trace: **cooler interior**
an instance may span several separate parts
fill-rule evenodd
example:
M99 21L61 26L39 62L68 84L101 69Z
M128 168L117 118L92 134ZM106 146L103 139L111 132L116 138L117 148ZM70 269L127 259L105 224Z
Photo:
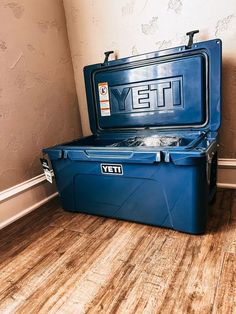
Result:
M153 134L139 135L135 135L124 137L103 138L99 136L94 135L82 138L69 143L63 144L64 146L79 147L93 147L97 148L101 147L114 148L146 148L150 148L167 147L176 148L181 147L182 149L187 148L192 148L201 142L205 139L206 140L206 132L201 132L195 135L193 134L182 135L174 134Z

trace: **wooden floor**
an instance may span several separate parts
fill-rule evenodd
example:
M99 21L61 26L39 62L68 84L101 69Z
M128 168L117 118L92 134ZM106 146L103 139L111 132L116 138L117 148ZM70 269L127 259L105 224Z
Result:
M130 313L224 313L236 313L236 191L218 191L216 203L211 210L207 234L203 236L193 236L164 229L132 223L79 214L66 213L61 208L59 202L55 200L4 229L0 231L0 313Z

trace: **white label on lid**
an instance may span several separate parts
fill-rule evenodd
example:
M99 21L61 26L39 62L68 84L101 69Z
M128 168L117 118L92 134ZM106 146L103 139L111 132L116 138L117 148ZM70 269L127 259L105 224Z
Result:
M101 116L110 116L111 114L110 109L109 94L108 83L106 82L101 82L103 83L99 83L98 86L99 95L100 105Z

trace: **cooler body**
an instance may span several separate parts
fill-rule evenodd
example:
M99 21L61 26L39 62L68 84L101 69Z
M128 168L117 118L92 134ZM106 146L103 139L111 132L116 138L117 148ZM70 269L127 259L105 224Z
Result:
M181 231L196 234L203 233L206 225L208 203L214 195L216 188L216 166L217 150L216 139L205 137L195 148L189 151L166 149L145 149L115 148L107 146L91 147L82 146L86 141L91 143L91 138L85 138L71 143L46 150L52 164L60 197L65 210L121 219L170 228ZM100 140L103 144L106 140Z
M87 66L84 70L88 110L92 135L75 141L44 149L52 164L60 197L64 210L121 219L170 228L188 233L197 234L204 232L207 220L208 202L213 198L216 188L217 156L217 137L221 119L221 41L217 39L195 44L191 47L184 46L138 56Z

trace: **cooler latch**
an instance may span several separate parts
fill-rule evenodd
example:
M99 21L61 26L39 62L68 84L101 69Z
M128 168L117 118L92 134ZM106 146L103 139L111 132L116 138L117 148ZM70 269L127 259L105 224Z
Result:
M189 36L189 40L187 45L186 48L186 49L190 49L192 47L193 43L193 38L195 34L199 33L199 30L192 30L194 31L187 32L186 35Z

